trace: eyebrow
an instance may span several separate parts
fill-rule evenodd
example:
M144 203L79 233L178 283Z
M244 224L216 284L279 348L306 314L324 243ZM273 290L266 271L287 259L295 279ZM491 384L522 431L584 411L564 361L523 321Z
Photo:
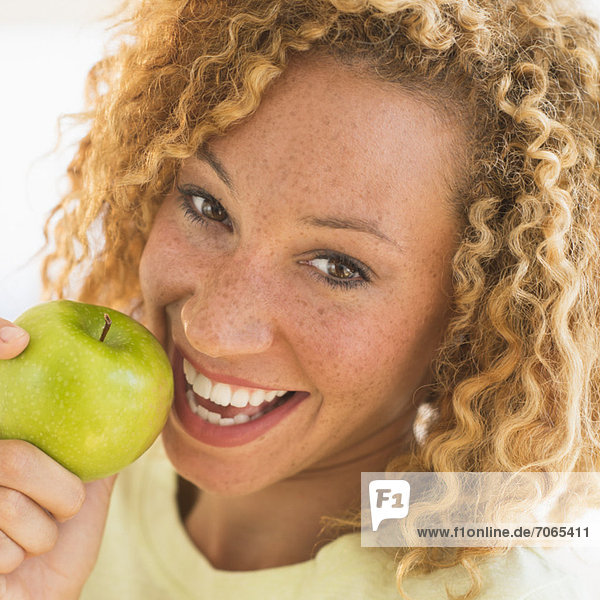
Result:
M232 180L230 176L221 162L209 148L205 143L198 151L196 155L197 159L203 160L209 164L219 177L231 191L235 193L235 189Z
M301 219L301 222L317 227L337 229L353 230L369 234L374 236L385 242L394 246L402 251L401 246L396 242L392 240L377 228L376 224L366 219L357 218L321 217L312 216ZM203 160L209 164L218 176L234 194L236 192L231 177L221 162L205 143L198 151L196 155L198 159Z
M301 221L310 225L317 227L352 230L370 234L402 250L400 245L381 232L373 222L365 219L357 218L321 217L310 216L302 219Z

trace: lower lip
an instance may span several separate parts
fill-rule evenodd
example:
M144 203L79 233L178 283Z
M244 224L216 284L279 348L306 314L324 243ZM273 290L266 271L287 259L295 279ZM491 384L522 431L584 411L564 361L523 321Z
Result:
M274 427L293 412L298 405L310 394L306 392L297 392L281 405L255 420L244 423L227 426L216 425L203 420L190 409L186 396L187 388L183 372L181 355L177 351L176 358L177 370L175 374L175 393L174 412L178 421L187 434L199 441L212 446L223 447L233 447L246 444L256 439Z

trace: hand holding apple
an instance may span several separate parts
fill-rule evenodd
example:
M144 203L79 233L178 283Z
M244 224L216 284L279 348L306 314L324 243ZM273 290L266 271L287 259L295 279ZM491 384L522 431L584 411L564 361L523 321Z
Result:
M85 484L76 476L30 443L18 440L0 440L0 596L14 598L44 598L48 600L77 600L97 557L115 476ZM0 318L0 359L11 359L19 355L27 345L29 338L28 334L8 321Z
M131 318L113 309L64 300L39 304L25 312L14 322L30 335L29 345L20 355L10 360L0 361L0 439L20 439L32 443L85 481L101 478L118 471L139 457L158 436L168 416L173 394L173 379L171 366L161 346L148 330Z

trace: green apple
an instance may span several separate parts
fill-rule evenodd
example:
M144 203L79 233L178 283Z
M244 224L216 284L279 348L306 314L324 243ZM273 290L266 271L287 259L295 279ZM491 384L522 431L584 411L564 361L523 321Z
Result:
M155 440L165 424L173 398L173 376L170 363L161 345L145 327L124 314L109 308L65 300L59 300L38 305L26 311L14 322L29 333L30 341L24 352L11 360L0 360L0 439L19 439L31 442L86 482L115 473L139 457Z

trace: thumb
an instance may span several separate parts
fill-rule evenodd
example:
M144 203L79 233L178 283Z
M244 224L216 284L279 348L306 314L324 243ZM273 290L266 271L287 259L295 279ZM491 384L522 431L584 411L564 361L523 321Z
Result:
M4 319L0 319L0 359L9 359L13 358L22 352L29 342L29 334L23 329Z

